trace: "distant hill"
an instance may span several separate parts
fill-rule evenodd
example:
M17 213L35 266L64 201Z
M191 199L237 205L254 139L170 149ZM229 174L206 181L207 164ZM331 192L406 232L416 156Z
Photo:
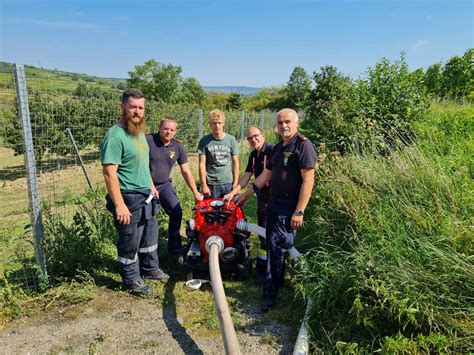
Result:
M240 93L246 95L253 95L257 93L261 88L242 86L203 86L204 89L209 92L222 93L228 93L235 92Z
M25 65L28 83L35 87L48 83L51 87L52 83L56 87L72 91L77 87L78 82L82 81L88 83L88 85L106 87L113 89L120 89L119 83L125 83L126 79L122 78L111 78L92 76L87 74L81 73L68 72L55 69L40 68L29 65ZM254 95L262 88L242 86L202 86L207 92L222 93L228 93L235 92L247 95ZM2 62L0 60L0 73L9 76L12 71L12 63Z

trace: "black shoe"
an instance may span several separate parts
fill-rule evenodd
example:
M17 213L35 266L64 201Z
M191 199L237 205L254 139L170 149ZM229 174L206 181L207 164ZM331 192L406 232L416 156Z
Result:
M158 270L152 271L142 275L143 278L146 279L158 280L162 281L166 281L169 279L169 275L164 272L160 269L156 269Z
M260 307L260 309L262 313L266 313L270 310L274 308L275 308L275 302L269 299L264 299Z
M125 284L127 283L122 284L122 288L123 290L128 292L133 295L141 297L147 297L153 294L153 289L149 286L144 283L143 280L140 279L135 282L131 284Z

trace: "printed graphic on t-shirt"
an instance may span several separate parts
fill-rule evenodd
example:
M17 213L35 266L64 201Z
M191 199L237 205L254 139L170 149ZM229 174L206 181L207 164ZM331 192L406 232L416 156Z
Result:
M221 165L225 165L228 164L229 159L230 155L230 151L231 147L226 145L221 145L215 144L213 145L208 145L207 149L217 164Z

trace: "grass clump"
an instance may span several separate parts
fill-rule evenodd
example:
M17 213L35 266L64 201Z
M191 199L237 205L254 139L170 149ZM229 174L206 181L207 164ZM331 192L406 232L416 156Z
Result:
M116 237L115 229L111 215L105 208L104 191L99 189L88 193L76 203L79 207L69 222L62 219L60 215L55 214L52 209L47 207L43 209L44 216L44 238L43 245L47 260L48 271L53 278L73 277L79 272L85 272L94 275L104 269L114 269L115 249L114 245Z
M318 185L310 206L311 231L306 230L306 242L311 248L303 260L306 272L299 275L299 291L314 300L315 305L309 324L315 347L325 350L360 353L378 351L391 353L464 352L474 349L474 265L473 246L474 184L470 159L474 156L474 128L472 106L453 113L436 108L420 122L413 145L394 147L384 156L367 151L342 157L330 155L319 171Z

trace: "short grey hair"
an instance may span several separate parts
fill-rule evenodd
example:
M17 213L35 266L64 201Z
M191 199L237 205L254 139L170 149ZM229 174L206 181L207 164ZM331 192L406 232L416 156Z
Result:
M288 108L284 108L277 112L275 119L276 121L281 115L286 114L290 114L295 116L296 118L296 122L300 121L299 120L298 114L295 110Z

